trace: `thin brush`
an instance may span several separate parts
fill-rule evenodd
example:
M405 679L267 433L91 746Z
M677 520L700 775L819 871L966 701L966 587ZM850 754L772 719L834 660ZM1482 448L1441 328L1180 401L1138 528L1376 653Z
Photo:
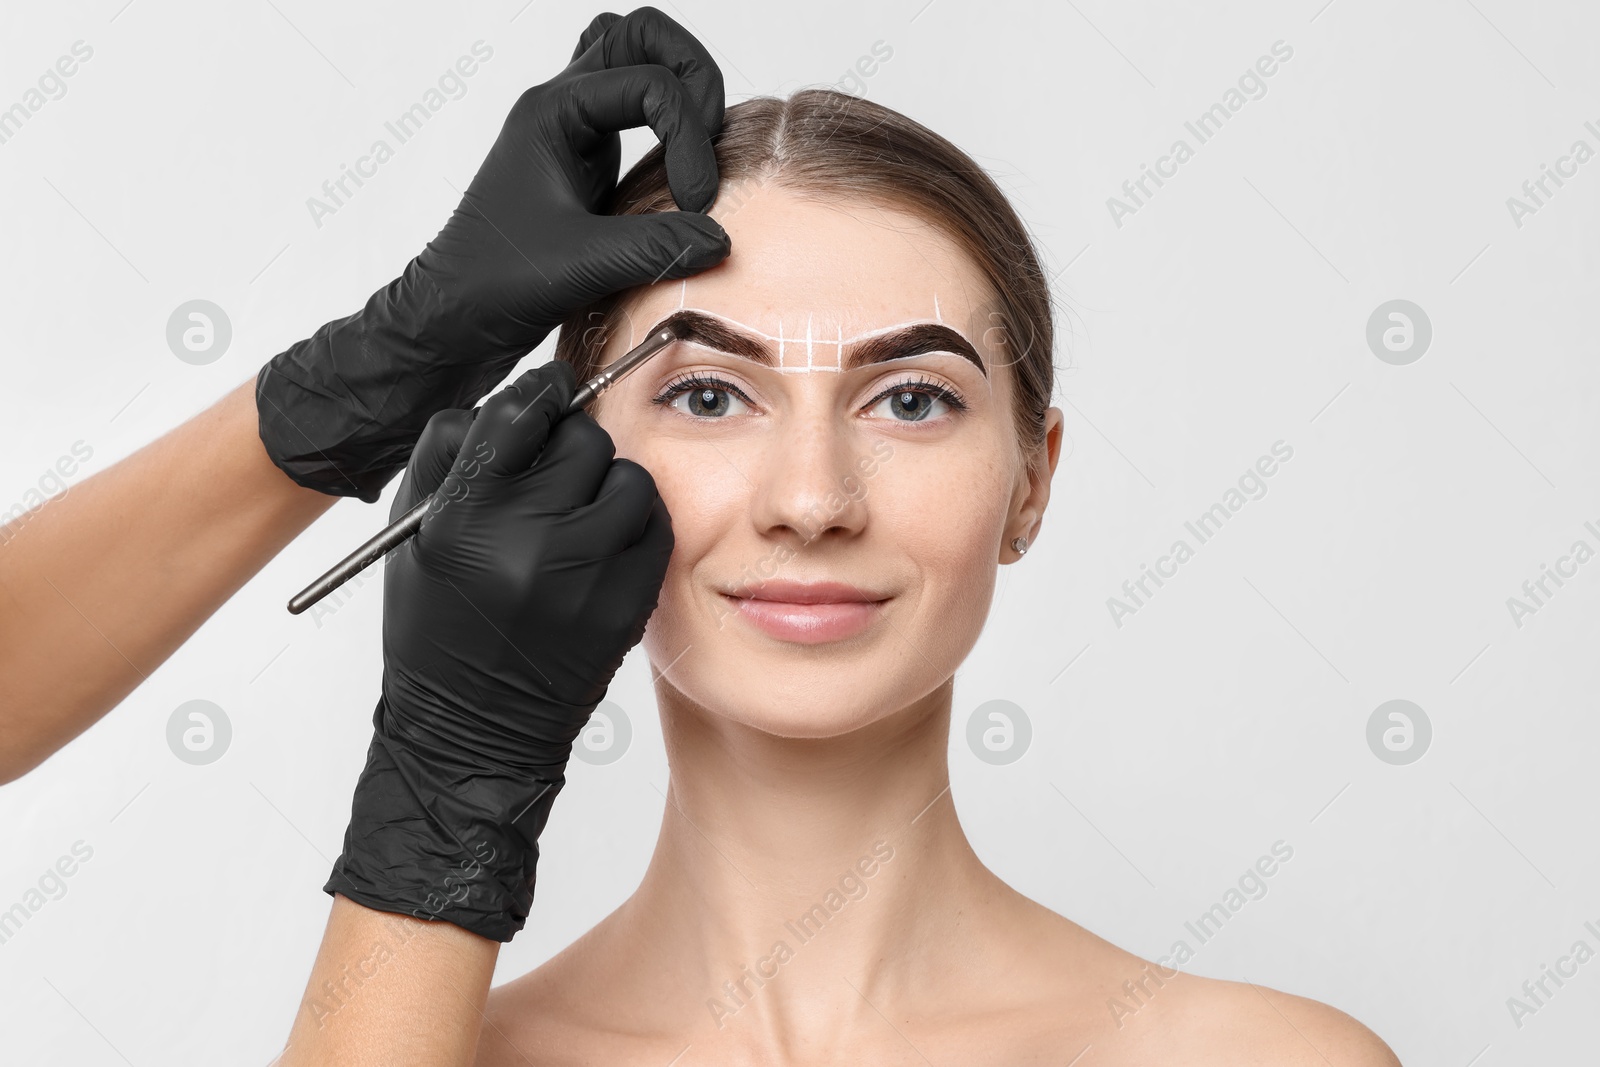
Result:
M414 507L366 542L290 600L287 607L290 614L300 614L418 532L426 514L434 504L435 494L429 494ZM578 389L564 414L569 415L587 407L602 394L655 354L678 338L672 327L663 327Z

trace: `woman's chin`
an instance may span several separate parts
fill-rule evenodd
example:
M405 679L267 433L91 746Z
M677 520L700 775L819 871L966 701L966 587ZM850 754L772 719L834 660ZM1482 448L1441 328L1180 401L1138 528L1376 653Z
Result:
M866 691L841 675L831 684L818 682L816 667L790 672L780 666L751 675L720 671L713 680L672 670L665 680L689 707L700 709L707 717L784 738L823 739L845 735L885 715L889 694Z
M675 707L715 721L742 726L779 738L822 739L844 736L892 713L898 693L886 687L882 669L858 671L839 663L831 666L795 657L713 657L711 664L689 664L693 651L657 677L658 700L664 713Z
M716 711L723 718L754 730L780 738L802 740L821 740L845 736L875 720L883 712L881 707L866 709L843 708L836 705L820 709L815 704L804 707L762 704L724 707Z

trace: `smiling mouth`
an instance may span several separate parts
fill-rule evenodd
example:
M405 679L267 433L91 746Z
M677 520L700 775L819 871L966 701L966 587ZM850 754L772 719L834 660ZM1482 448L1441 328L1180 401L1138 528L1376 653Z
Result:
M797 604L874 603L889 599L890 594L873 591L853 583L841 581L826 581L803 582L783 580L770 580L741 587L726 593L734 598Z
M865 591L853 584L834 582L801 583L787 582L767 582L743 589L738 593L721 593L731 602L740 618L774 639L797 644L816 644L847 639L865 631L882 615L883 606L892 596Z

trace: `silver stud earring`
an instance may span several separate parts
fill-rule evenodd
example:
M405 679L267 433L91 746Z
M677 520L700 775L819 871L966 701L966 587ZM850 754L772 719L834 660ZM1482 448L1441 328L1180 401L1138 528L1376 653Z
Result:
M1026 538L1020 536L1013 539L1010 546L1020 555L1025 554L1028 548L1028 542Z

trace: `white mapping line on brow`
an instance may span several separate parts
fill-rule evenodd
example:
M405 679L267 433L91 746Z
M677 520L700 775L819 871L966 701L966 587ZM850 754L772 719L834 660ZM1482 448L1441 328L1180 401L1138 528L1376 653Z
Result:
M807 364L803 367L784 366L785 341L795 339L783 337L781 318L777 337L724 314L703 308L686 306L687 278L680 279L680 294L676 311L694 311L733 325L750 334L768 341L778 342L778 365L770 368L782 373L807 373L814 371L842 372L843 347L915 326L930 324L944 326L961 336L978 352L978 347L964 331L944 321L937 291L933 295L935 319L920 318L873 329L845 338L842 332L842 322L837 323L838 339L833 341L814 340L812 329L811 314L808 312L807 335ZM812 350L814 344L830 345L835 348L836 360L833 366L815 365ZM721 353L718 349L689 340L680 340L679 343ZM995 384L985 371L983 379L992 396ZM938 354L934 352L922 352L914 356L896 357L902 359ZM630 343L632 330L630 318ZM879 363L894 362L886 360Z
M841 358L843 347L876 337L902 330L912 326L929 324L944 325L954 330L941 320L922 318L909 320L859 333L845 339L842 334L842 323L838 327L840 335L838 340L818 340L813 337L809 316L807 330L807 364L790 366L784 364L786 344L800 338L783 336L781 319L778 334L772 335L723 314L706 309L679 305L678 311L693 311L737 326L745 332L778 345L778 364L770 369L788 373L805 373L811 371L840 372L842 359L837 359L833 366L814 363L811 350L813 345L833 346ZM680 340L679 343L712 351L721 351L691 340ZM929 352L917 356L937 354Z
M842 323L838 323L839 339L834 341L813 341L811 330L811 313L808 313L807 338L808 346L814 343L842 347L917 325L932 324L948 326L971 344L972 340L965 332L951 326L943 320L938 297L936 291L933 295L935 316L931 319L918 318L870 330L845 338L842 334ZM780 346L780 365L784 342L799 339L783 336L781 318L779 322L779 334L772 335L722 313L699 307L689 307L686 303L687 278L680 280L680 297L675 311L694 311L740 327L743 331L768 341L777 341ZM816 369L833 370L825 367Z

